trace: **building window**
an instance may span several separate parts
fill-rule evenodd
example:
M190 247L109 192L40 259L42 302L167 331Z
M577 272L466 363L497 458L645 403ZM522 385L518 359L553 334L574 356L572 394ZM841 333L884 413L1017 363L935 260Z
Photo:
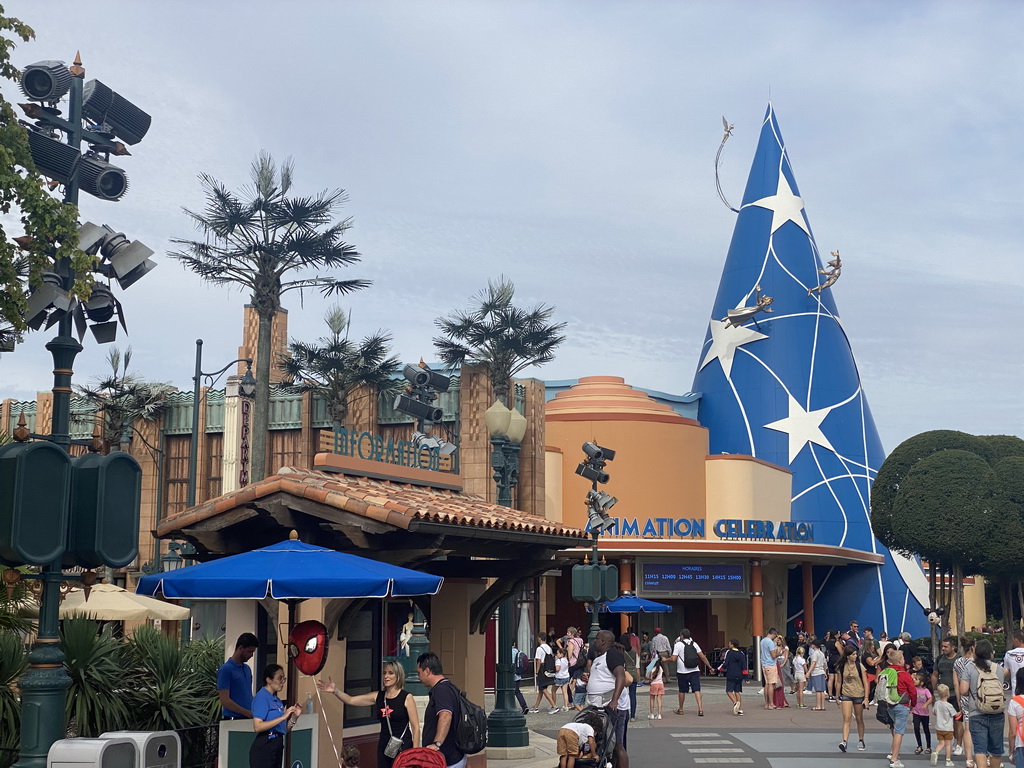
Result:
M268 469L272 468L289 467L302 466L301 458L302 454L301 445L302 435L301 430L274 430L269 432L269 452Z
M382 663L381 610L382 600L369 601L346 625L347 645L344 690L350 695L354 696L380 689L380 672ZM373 707L350 707L346 706L344 710L344 728L377 723L372 711Z
M206 452L205 463L206 493L205 497L198 497L197 502L219 497L222 493L223 481L222 475L223 463L224 439L223 433L207 433L206 438Z
M166 489L165 518L181 512L186 509L189 465L190 439L189 434L179 436L167 436L165 442L165 459L164 474Z

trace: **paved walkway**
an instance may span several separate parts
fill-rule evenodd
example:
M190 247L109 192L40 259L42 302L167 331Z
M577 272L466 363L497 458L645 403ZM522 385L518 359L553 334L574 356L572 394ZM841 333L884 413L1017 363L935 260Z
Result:
M819 768L823 760L842 760L851 768L887 766L886 756L891 740L889 731L874 719L874 709L865 710L866 751L858 752L855 722L851 734L850 751L843 753L838 749L842 720L838 705L827 703L824 712L796 708L794 699L788 709L769 711L763 710L757 684L748 684L744 697L744 716L734 716L724 690L724 681L712 678L703 681L703 717L698 717L694 697L687 694L683 717L673 714L677 701L675 688L669 689L663 701L663 720L648 720L649 696L643 687L638 697L637 720L630 723L628 744L632 765L644 768L682 768L724 765L741 765L753 768ZM557 761L554 738L560 725L570 720L573 713L547 714L544 710L527 716L531 744L535 750L535 757L525 760L487 760L492 768L555 768ZM926 755L913 755L916 743L911 729L904 739L905 748L901 758L908 768L930 768ZM957 768L964 768L964 756L953 758ZM526 690L527 701L532 705L536 690ZM493 706L489 696L486 706ZM806 703L814 705L809 696Z

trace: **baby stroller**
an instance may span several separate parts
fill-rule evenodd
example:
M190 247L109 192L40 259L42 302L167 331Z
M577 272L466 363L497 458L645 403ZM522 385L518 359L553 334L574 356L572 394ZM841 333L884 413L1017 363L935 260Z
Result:
M614 723L606 709L593 706L587 706L575 716L574 722L585 722L584 718L589 712L601 719L602 727L600 731L595 733L595 741L597 745L597 755L588 754L578 757L575 764L577 768L616 768L618 764L616 753L616 737Z

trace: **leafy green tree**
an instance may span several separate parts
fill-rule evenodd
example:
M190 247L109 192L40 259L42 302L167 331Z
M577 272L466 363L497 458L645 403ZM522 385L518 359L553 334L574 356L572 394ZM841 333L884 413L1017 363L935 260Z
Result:
M140 434L134 425L139 420L149 422L157 420L167 407L167 395L176 390L171 384L144 381L139 375L128 371L133 351L128 347L123 354L115 347L110 350L107 357L111 370L108 375L100 377L90 386L76 386L77 393L91 404L96 411L102 411L102 437L106 452L121 444L126 450L133 433Z
M7 214L15 211L20 221L21 234L16 241L6 229L4 220L0 220L0 344L19 337L26 327L24 313L28 288L39 283L43 272L52 267L54 259L69 258L79 275L86 276L76 284L75 295L88 295L88 279L94 260L77 249L77 208L54 198L48 191L32 160L26 129L20 124L11 104L0 95L0 213ZM20 82L20 70L11 63L10 56L19 39L25 43L35 38L34 30L16 18L7 16L0 4L0 78Z
M909 438L891 453L880 469L871 492L871 523L876 535L889 549L929 560L932 605L955 603L958 634L964 632L963 577L969 574L987 574L997 578L1013 566L1014 554L1006 551L1006 532L1013 534L1017 512L1013 504L1021 492L1014 484L1016 461L1024 457L1024 441L1011 436L975 436L956 431L936 430ZM945 571L951 573L952 595L937 591Z
M442 335L434 338L433 343L442 362L450 368L468 364L479 366L487 372L496 398L510 408L513 404L510 398L511 378L530 365L540 366L554 359L554 350L566 340L562 332L567 324L551 322L555 307L542 304L526 310L513 305L515 287L512 281L503 276L497 280L488 282L488 286L475 297L476 306L468 311L456 311L434 321Z
M256 388L252 431L259 437L253 442L251 474L253 482L264 478L266 469L266 440L270 398L271 346L271 326L274 315L282 308L282 295L293 290L316 289L325 295L344 294L369 286L367 280L342 280L320 275L285 279L304 270L331 271L359 261L361 255L341 238L352 225L351 217L334 222L334 215L347 199L343 190L324 191L312 196L291 196L293 165L289 158L278 168L269 154L261 153L253 162L250 176L253 183L237 195L207 173L200 176L207 203L202 212L184 211L203 235L203 240L171 239L183 249L171 254L203 279L214 284L236 285L250 293L250 301L258 317Z
M397 356L389 356L392 337L381 330L357 343L348 338L349 321L345 313L338 305L328 311L323 319L330 333L313 344L292 341L289 346L289 354L280 360L279 367L293 382L292 389L301 392L309 391L323 398L335 430L345 426L351 394L359 388L367 388L373 396L394 391L399 387L396 379L401 363Z
M1024 558L1021 553L1021 544L1024 540L1024 457L1017 455L1007 455L994 464L995 485L991 506L991 517L989 521L989 530L985 531L986 540L981 559L981 572L990 583L994 583L998 588L1003 626L1008 629L1005 633L1006 648L1012 647L1012 634L1009 628L1016 626L1015 615L1024 615L1024 601L1021 601ZM1021 604L1019 611L1014 611L1014 590ZM1023 447L1024 442L1012 437Z

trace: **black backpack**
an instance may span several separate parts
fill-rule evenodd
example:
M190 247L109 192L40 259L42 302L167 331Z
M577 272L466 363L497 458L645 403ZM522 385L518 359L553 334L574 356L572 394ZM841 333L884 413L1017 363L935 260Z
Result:
M556 660L553 652L548 652L545 656L542 663L542 672L546 680L541 682L548 682L556 676Z
M699 659L697 651L692 641L688 642L684 642L683 663L685 667L690 668L697 667L699 663Z
M530 659L524 652L520 651L517 656L515 664L516 664L516 674L522 677L529 676L531 673L532 667Z
M456 729L456 742L459 748L464 754L472 755L483 751L487 745L487 715L484 709L469 700L465 692L458 689L460 699L460 707L459 718Z

